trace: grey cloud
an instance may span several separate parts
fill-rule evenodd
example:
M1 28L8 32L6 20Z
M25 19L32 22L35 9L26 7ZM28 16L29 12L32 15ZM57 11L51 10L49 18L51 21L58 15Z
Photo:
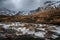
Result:
M0 8L4 7L12 10L17 10L15 11L20 10L27 10L25 11L30 10L31 10L35 9L40 6L44 6L43 2L44 4L45 1L49 1L47 0L0 0ZM60 1L58 0L49 0L52 1Z

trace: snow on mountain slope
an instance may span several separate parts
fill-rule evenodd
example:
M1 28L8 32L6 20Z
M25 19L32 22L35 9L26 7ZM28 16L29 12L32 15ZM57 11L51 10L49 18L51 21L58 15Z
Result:
M49 7L54 7L52 8L59 7L60 9L60 1L45 1L43 5L45 5L41 7L41 6L32 10L28 11L24 10L22 11L20 10L16 12L17 11L13 11L9 9L5 8L0 8L0 15L12 16L15 15L31 15L32 13L40 11L45 9Z

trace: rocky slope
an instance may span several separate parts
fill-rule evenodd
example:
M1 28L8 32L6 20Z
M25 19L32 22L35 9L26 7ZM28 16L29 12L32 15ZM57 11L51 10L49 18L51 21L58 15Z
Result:
M55 24L56 23L60 23L60 9L48 9L38 12L31 14L33 15L21 16L7 16L9 17L5 16L7 17L4 16L0 16L0 21L3 22L21 22L34 23L51 23Z

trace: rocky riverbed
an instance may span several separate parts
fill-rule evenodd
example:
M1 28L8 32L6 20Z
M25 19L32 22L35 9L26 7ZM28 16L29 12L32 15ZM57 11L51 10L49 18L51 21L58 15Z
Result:
M58 38L59 40L60 34L60 26L56 25L48 24L38 24L30 23L26 23L14 22L16 23L10 22L12 23L0 23L0 30L1 28L0 33L0 38L6 38L19 39L19 38L22 39L24 38L27 39L25 38L30 39L31 37L32 40L37 39L39 40L40 39L44 40L42 39L49 40L56 40Z

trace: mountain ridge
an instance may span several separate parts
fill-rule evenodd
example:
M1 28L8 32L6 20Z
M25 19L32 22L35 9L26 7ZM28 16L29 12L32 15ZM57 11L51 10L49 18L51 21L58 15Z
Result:
M53 24L60 23L60 9L46 9L48 10L38 12L34 14L30 15L25 16L27 15L21 16L15 16L17 15L13 16L4 17L0 18L1 23L2 22L21 22L34 23L44 23L51 24L49 23Z

